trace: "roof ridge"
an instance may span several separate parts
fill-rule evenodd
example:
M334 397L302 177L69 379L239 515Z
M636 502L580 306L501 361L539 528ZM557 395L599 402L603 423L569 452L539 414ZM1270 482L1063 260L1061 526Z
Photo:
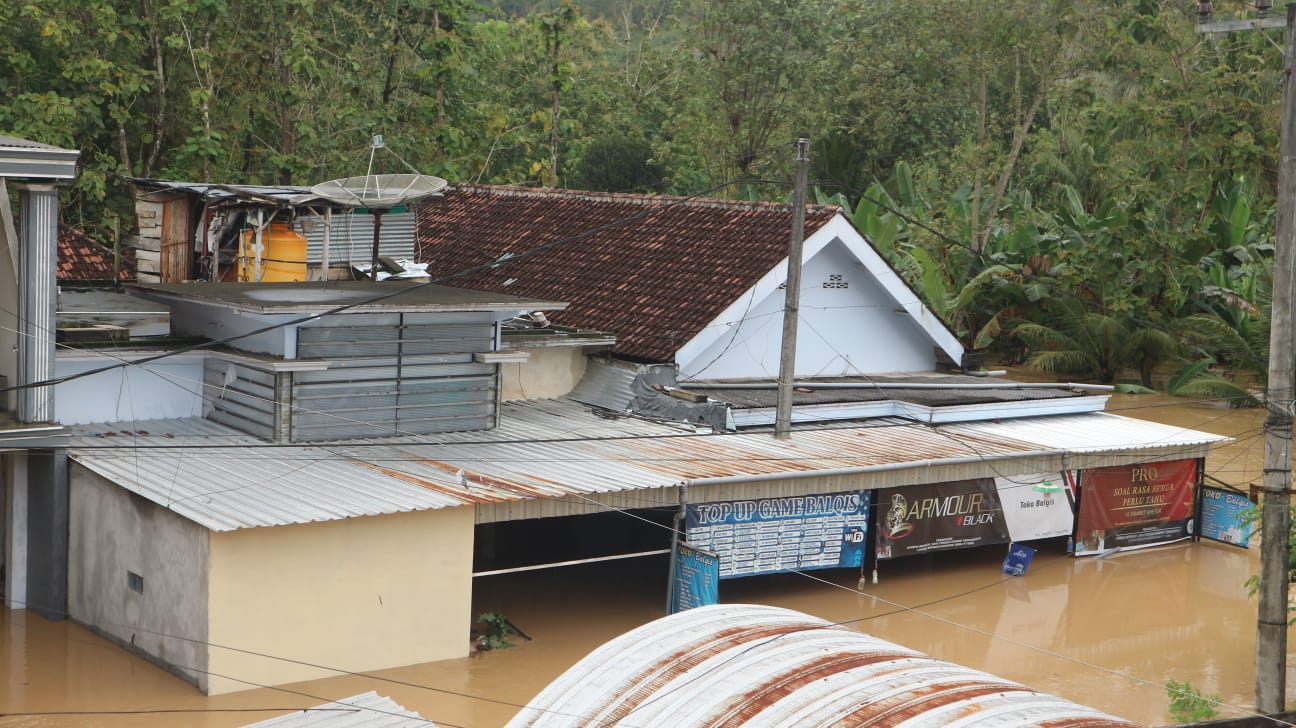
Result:
M450 190L457 191L476 192L490 195L542 198L555 198L594 202L646 205L674 204L692 207L714 208L734 210L762 210L779 211L789 209L789 203L693 197L591 191L550 188L537 188L507 185L494 185L470 183L451 183ZM841 206L835 205L808 204L807 211L831 214L842 210Z

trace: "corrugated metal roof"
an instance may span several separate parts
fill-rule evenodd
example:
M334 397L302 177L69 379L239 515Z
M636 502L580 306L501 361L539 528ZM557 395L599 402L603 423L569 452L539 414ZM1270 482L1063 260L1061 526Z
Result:
M701 607L657 620L605 643L557 678L507 724L507 728L583 725L688 728L692 726L737 725L755 728L795 725L883 725L923 728L1023 726L1126 727L1132 723L992 675L944 661L802 613L775 607L742 604Z
M1178 447L1223 442L1230 438L1190 429L1138 420L1101 412L1062 416L945 425L942 429L951 433L1027 440L1047 448L1065 449L1077 453L1092 453L1128 449L1138 446L1147 447Z
M16 137L0 135L0 178L6 177L36 179L72 179L76 172L76 162L79 156L79 150L64 149L54 146Z
M330 263L367 264L371 263L374 226L374 216L360 211L332 215L329 248ZM415 260L415 216L413 212L400 213L390 213L383 215L380 232L380 255L388 257ZM324 227L323 217L303 216L298 221L309 222L305 235L308 241L307 254L308 263L317 264L322 262Z
M246 725L244 728L358 728L420 728L435 727L435 723L422 717L416 712L410 711L386 696L378 695L374 690L366 693L323 704L313 708Z
M933 462L1011 458L1071 448L1060 444L1071 438L1077 451L1173 449L1228 440L1216 435L1107 415L1075 415L1013 422L931 426L891 419L854 427L798 430L787 440L777 440L766 433L692 435L678 427L629 418L608 418L567 399L506 403L501 408L501 426L494 430L302 446L275 446L205 419L170 420L78 426L70 455L84 467L209 528L221 531L456 506L655 489L711 479L743 480L828 474L864 468L925 467Z
M312 193L310 187L297 186L236 185L211 183L189 182L140 178L133 178L131 181L152 189L186 192L214 202L240 200L264 204L297 205L319 204L330 207L332 203Z

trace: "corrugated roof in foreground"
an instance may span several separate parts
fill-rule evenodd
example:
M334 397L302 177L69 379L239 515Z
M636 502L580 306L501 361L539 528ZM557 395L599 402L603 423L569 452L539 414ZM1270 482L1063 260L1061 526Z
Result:
M243 728L351 728L435 728L435 723L405 708L390 698L371 691L366 693L323 704L315 707L247 725Z
M197 419L78 426L74 432L70 456L85 468L217 532L484 503L570 497L668 487L715 478L735 479L807 476L867 468L923 467L940 461L1021 457L1067 450L1079 453L1115 450L1176 454L1180 449L1229 439L1216 435L1102 414L1069 415L1009 422L932 426L893 419L878 420L854 427L797 430L784 442L764 433L693 435L675 427L631 418L600 416L591 409L566 399L508 403L502 407L501 426L494 430L383 440L277 446L207 420Z
M909 728L1003 728L1027 725L1056 728L1130 727L1135 724L983 672L945 662L827 621L782 608L742 604L701 607L659 619L605 643L561 675L516 715L506 728L585 725L684 728L737 724L750 728L790 726L882 725Z

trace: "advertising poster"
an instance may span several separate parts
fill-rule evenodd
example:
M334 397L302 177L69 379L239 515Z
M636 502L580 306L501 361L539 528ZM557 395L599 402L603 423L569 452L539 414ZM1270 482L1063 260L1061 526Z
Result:
M1009 546L1009 553L1005 560L1003 568L1004 573L1014 576L1023 576L1028 569L1036 552L1034 548L1014 543Z
M971 480L878 490L877 559L887 559L938 551L1006 543L1010 540L994 479L986 478Z
M686 538L690 545L719 554L719 579L780 572L862 566L867 540L868 510L872 491L853 491L844 493L759 499L687 505L686 510Z
M1083 474L1075 546L1076 555L1096 554L1115 548L1124 548L1167 543L1189 537L1193 534L1195 505L1194 492L1197 476L1197 460L1184 460L1085 470Z
M1203 486L1201 494L1201 537L1241 547L1248 548L1255 524L1253 514L1253 505L1245 494L1230 490L1208 486Z
M715 554L697 549L681 542L676 544L672 561L673 567L669 605L669 613L673 614L700 606L718 604L719 557Z
M1015 542L1072 535L1075 523L1074 503L1062 472L1028 475L1016 475L1009 477L995 477L995 483L1010 537Z

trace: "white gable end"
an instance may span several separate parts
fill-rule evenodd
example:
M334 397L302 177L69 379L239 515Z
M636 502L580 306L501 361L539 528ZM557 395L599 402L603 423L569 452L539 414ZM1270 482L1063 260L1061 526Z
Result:
M805 242L795 375L802 377L933 371L937 365L935 349L940 348L955 361L961 361L963 348L843 216L838 215ZM777 377L780 357L786 264L784 259L675 355L682 379L767 379Z

